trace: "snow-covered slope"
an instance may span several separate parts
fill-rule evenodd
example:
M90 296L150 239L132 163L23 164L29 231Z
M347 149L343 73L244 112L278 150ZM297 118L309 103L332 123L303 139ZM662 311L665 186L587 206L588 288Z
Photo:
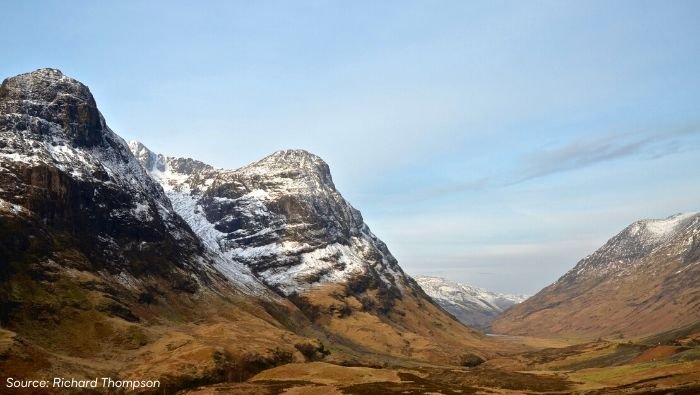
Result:
M374 235L363 221L361 214L343 199L335 188L327 164L317 156L302 150L280 151L237 170L216 169L197 160L162 156L152 152L139 142L131 141L129 147L154 179L161 183L176 210L212 249L231 262L242 262L266 283L287 295L307 289L313 285L328 283L342 283L368 275L388 287L400 292L403 287L411 285L394 258L383 243Z
M692 243L694 238L697 234L700 221L700 213L695 212L691 213L679 213L664 219L646 219L635 222L611 239L602 247L579 262L575 267L558 281L585 276L598 277L610 275L621 276L635 271L641 262L640 259L653 253L663 248L669 249L669 254L679 254Z
M231 264L244 264L264 283L285 297L336 344L351 347L357 344L360 355L376 353L454 363L466 348L490 347L491 339L462 325L431 300L411 277L406 276L383 242L372 233L360 214L336 190L327 164L317 156L302 150L279 151L245 167L235 170L217 169L196 160L163 156L152 152L138 142L130 142L130 148L154 179L162 185L177 212L212 250Z
M492 324L494 330L504 333L538 335L562 334L579 336L622 335L638 335L656 333L700 320L700 217L700 213L675 214L665 219L646 219L635 222L627 227L592 254L579 261L572 269L555 282L521 304L512 308Z
M414 276L414 278L426 293L445 309L466 325L483 329L488 328L489 324L511 306L527 299L526 295L513 295L496 293L451 281L440 277L424 276Z

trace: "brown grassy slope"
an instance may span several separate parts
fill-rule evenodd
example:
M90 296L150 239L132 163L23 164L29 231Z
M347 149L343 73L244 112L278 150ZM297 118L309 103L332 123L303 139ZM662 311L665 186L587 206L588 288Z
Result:
M0 363L3 373L21 377L51 376L90 377L97 375L161 378L173 388L184 388L192 385L244 379L261 370L283 363L323 358L321 343L332 352L326 359L345 364L383 365L409 361L458 364L463 353L473 353L486 357L513 349L465 327L420 295L408 291L401 298L389 297L380 289L368 289L352 294L346 285L334 285L315 289L299 297L309 302L304 307L309 319L289 301L281 298L261 300L243 295L214 277L200 287L183 289L180 281L171 281L166 270L141 277L137 285L125 283L112 274L93 270L92 260L71 242L61 239L61 234L43 231L36 223L5 217L0 227L7 235L37 235L27 241L29 248L15 249L8 265L3 268L0 284L1 324L11 334L3 338ZM150 260L151 265L168 263ZM3 237L4 242L13 241L12 237Z
M527 372L537 374L553 374L567 379L571 384L571 392L580 391L595 394L611 394L624 393L637 394L666 393L683 394L696 394L700 388L700 343L693 341L700 332L700 322L677 330L662 333L648 338L603 340L583 343L559 348L551 348L544 344L544 348L506 357L489 360L483 366L499 370ZM504 337L512 341L521 341L515 337Z
M371 290L355 295L344 285L336 284L316 287L302 294L300 298L310 306L306 311L312 310L314 321L340 343L351 343L374 353L401 358L426 361L443 364L459 365L461 356L472 353L487 358L523 349L521 347L486 336L482 333L466 327L428 299L423 295L406 290L402 296L393 301L390 309L378 311L372 307L381 302L381 298Z
M227 297L208 290L187 295L171 292L163 285L159 296L148 304L134 303L126 292L120 300L120 306L130 312L125 320L103 306L109 306L113 296L91 288L99 288L113 282L89 272L66 270L51 282L12 277L8 283L14 296L21 296L25 304L13 310L12 321L3 324L11 335L4 336L0 353L0 367L4 374L12 374L16 377L32 377L52 375L68 375L72 377L90 377L96 374L107 374L114 377L139 377L160 378L173 383L193 382L216 382L222 379L224 365L244 361L251 365L250 369L239 373L243 378L280 363L306 360L295 347L296 343L318 345L318 340L297 335L276 322L254 299L237 294L232 289ZM292 315L295 307L286 305ZM279 308L285 308L284 302L280 302Z
M148 304L130 303L128 295L121 299L124 305L138 319L130 321L100 310L107 295L91 288L100 289L109 281L90 272L68 269L50 282L11 278L13 292L21 293L31 310L16 310L10 331L3 331L0 341L0 368L4 374L16 377L94 377L149 378L162 380L168 391L210 383L243 381L259 371L290 362L302 362L309 359L296 347L301 344L319 345L318 339L297 334L282 325L254 300L232 293L227 297L211 292L182 295L168 292L163 284L159 284L162 294ZM396 303L391 313L383 317L363 310L353 296L347 298L351 311L342 317L327 313L338 298L324 293L325 289L315 289L306 296L323 311L314 325L331 354L326 359L340 363L387 364L429 361L456 364L463 353L474 352L486 357L510 348L466 328L432 306L408 297ZM294 315L295 307L279 302L278 309L288 308L287 315ZM305 332L301 326L297 333Z
M3 329L0 345L0 373L17 377L92 377L101 374L111 377L140 377L161 378L175 386L184 386L192 382L218 382L233 372L244 378L277 364L306 360L294 345L310 344L312 348L319 346L318 340L293 333L288 327L309 324L298 310L286 300L269 296L262 300L242 294L215 275L199 278L201 285L183 287L182 276L171 275L165 259L147 261L152 265L163 265L160 272L141 276L138 283L130 283L106 271L93 270L94 261L70 239L59 233L46 230L30 217L16 217L4 215L0 217L0 239L6 259L0 262L0 324ZM288 328L275 319L268 310L287 317ZM228 367L235 362L245 371L234 371Z
M492 329L497 333L538 336L569 336L595 338L601 336L622 336L626 337L648 335L676 328L700 320L700 264L683 261L674 256L668 257L663 249L636 262L637 268L633 273L621 276L593 277L559 282L549 286L528 300L511 308L501 317L492 323Z
M700 343L695 342L700 324L630 342L597 341L562 347L559 339L537 339L541 349L492 359L474 368L461 368L453 366L428 366L390 367L381 369L362 367L345 367L323 363L289 364L267 370L255 376L245 383L229 383L199 388L187 394L236 394L240 393L261 394L419 394L431 393L452 394L478 393L489 394L566 394L582 392L593 394L697 394L700 389ZM507 341L532 343L532 339L506 337Z

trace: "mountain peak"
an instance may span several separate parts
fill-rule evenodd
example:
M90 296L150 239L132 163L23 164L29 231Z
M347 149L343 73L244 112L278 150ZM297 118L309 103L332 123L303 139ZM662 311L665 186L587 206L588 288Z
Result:
M663 219L647 219L639 221L632 225L631 228L636 231L640 230L644 228L650 236L661 237L665 237L674 233L690 220L698 216L699 212L690 212L688 213L678 213Z
M240 169L240 171L252 174L264 174L269 175L276 174L285 178L299 179L304 178L315 180L314 184L318 182L329 186L335 189L328 164L318 156L302 149L290 149L277 151L260 160Z
M654 251L665 246L691 228L697 228L697 224L700 219L700 213L696 212L689 213L678 213L663 219L645 219L637 221L628 226L608 241L600 248L590 255L581 260L576 266L559 280L571 279L577 276L592 276L597 277L604 276L611 272L619 273L631 270L630 263L639 260Z
M293 161L305 158L308 159L316 159L320 160L320 157L306 150L302 149L288 149L284 150L279 150L268 156L271 157L275 157L280 158L284 160L288 160Z
M21 74L19 75L26 75L38 78L67 78L60 69L52 68L39 68L39 69L29 72Z
M201 171L214 169L213 167L203 162L189 158L171 157L156 153L152 151L142 143L132 139L128 144L132 153L146 170L151 173L155 171L162 172L170 171L185 176L190 176ZM162 178L163 174L158 177Z
M87 86L76 80L66 76L60 71L56 69L45 68L5 79L0 86L0 111L4 116L3 123L10 129L21 130L36 129L39 134L43 135L56 132L56 126L60 127L63 136L77 146L92 146L101 142L106 128L93 96Z
M361 214L342 197L333 184L328 164L319 157L304 150L290 150L278 151L258 161L238 169L215 169L197 160L156 156L141 143L131 141L130 149L154 179L160 183L170 198L176 211L195 229L199 231L212 247L222 256L247 265L270 285L282 293L289 294L307 289L314 284L354 281L359 278L372 278L371 284L378 284L399 294L404 287L411 287L394 257L363 221ZM164 170L155 171L149 163L164 163Z
M150 171L154 170L165 171L165 166L164 161L161 156L156 154L146 147L145 145L138 141L134 140L129 140L128 145L130 150L134 156L142 165L146 170Z
M144 144L137 140L129 140L128 143L130 150L135 154L138 152L142 152L153 153Z
M70 95L87 102L94 102L94 98L86 85L77 80L67 76L57 69L49 68L42 68L31 72L20 74L16 76L8 78L2 83L3 89L0 96L4 96L9 93L13 92L22 96L24 100L45 101L49 102L55 100L59 94Z
M325 161L318 156L303 149L290 149L286 150L279 150L255 163L274 163L282 165L294 166L300 168L312 168L323 167L327 168L328 166Z
M645 219L634 222L609 240L595 252L579 261L574 267L556 281L522 304L511 310L494 324L494 329L499 333L525 335L549 336L556 333L574 336L627 335L640 336L665 330L696 322L700 316L697 301L697 287L700 277L700 213L673 214L665 219Z

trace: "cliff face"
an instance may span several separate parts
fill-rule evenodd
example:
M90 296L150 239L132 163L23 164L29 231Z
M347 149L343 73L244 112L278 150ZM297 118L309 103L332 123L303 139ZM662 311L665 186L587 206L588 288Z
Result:
M515 306L492 324L493 329L502 333L542 335L570 335L588 337L611 335L623 336L652 334L668 330L700 320L700 258L698 252L700 244L700 213L676 214L666 219L637 221L626 228L591 255L584 258L571 270L554 283L519 305Z
M403 289L416 287L403 272L383 242L378 239L364 222L359 211L346 202L334 186L328 165L318 157L303 150L280 151L252 164L237 170L215 169L201 162L190 159L172 158L154 154L139 142L131 142L132 150L152 176L163 185L177 212L206 240L227 258L244 263L267 284L285 295L303 291L314 285L354 281L370 277L369 281L395 294L401 294Z
M197 237L174 211L162 188L150 178L131 154L125 142L110 130L99 112L87 87L55 70L43 69L5 80L0 87L0 176L3 223L7 233L3 239L5 262L27 259L26 255L36 247L35 265L50 265L58 251L73 249L80 251L80 258L66 260L64 265L117 276L125 284L130 284L137 277L154 275L165 278L184 290L195 291L201 283L207 281L210 260L202 254L202 247ZM14 274L16 267L5 266L6 275ZM12 227L19 227L27 231L18 231Z

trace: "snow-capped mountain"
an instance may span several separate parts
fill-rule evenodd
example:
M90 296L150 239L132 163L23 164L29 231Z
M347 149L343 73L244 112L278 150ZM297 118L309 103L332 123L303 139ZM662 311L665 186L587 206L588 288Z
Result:
M504 333L545 335L562 334L582 336L617 335L638 335L658 332L700 320L700 253L700 213L675 214L665 219L648 219L637 221L626 228L593 253L583 259L572 269L555 282L521 304L513 307L491 325L495 330Z
M176 212L161 186L153 180L131 153L126 142L110 129L98 109L92 95L86 86L54 69L42 69L5 80L0 92L0 182L4 186L0 193L0 208L24 209L42 218L46 225L64 227L86 233L81 242L92 242L91 246L123 283L132 285L139 282L131 269L120 266L120 262L129 262L127 256L132 249L158 251L164 242L177 247L179 258L174 262L188 271L187 276L217 267L243 291L262 294L266 288L242 265L234 266L203 249L201 242ZM142 242L137 245L129 238L135 231ZM180 255L187 250L186 257Z
M0 158L5 176L21 167L34 167L51 166L73 180L107 186L125 192L134 197L132 207L115 216L130 216L137 220L143 220L159 212L169 220L172 213L168 200L163 193L131 157L126 143L108 128L87 87L53 69L43 69L21 75L5 80L0 92ZM21 194L4 190L3 194L8 197L20 198ZM26 183L18 183L16 188L22 188ZM147 207L152 200L155 206Z
M633 273L641 263L640 259L645 257L661 249L665 249L668 256L682 254L687 248L691 247L697 234L700 217L700 213L679 213L664 219L646 219L635 222L611 239L602 247L582 260L568 273L561 280L566 282L569 278L588 276L596 277L612 275L619 276Z
M127 144L107 126L88 87L54 69L43 69L4 80L0 86L0 322L3 347L0 370L25 377L58 377L62 375L112 375L118 370L120 377L144 377L181 377L216 378L216 362L210 357L224 346L239 353L254 350L262 359L270 358L268 350L276 346L293 353L296 341L318 348L319 340L294 333L309 322L298 318L302 313L257 280L245 265L225 260L208 248L173 208L170 199L131 153ZM286 326L267 314L266 307L287 319ZM240 341L251 333L255 333L255 341ZM177 352L171 353L171 345L177 343Z
M526 295L511 295L491 292L483 289L462 284L439 277L427 276L414 276L414 278L425 292L446 310L452 314L466 325L482 329L487 329L491 321L498 317L508 308L527 299Z
M257 278L296 305L307 318L328 333L331 338L377 352L446 361L454 360L456 351L467 345L477 348L492 340L462 325L447 314L426 295L414 280L404 273L383 242L372 233L359 212L346 201L335 188L328 165L317 156L302 150L279 151L237 170L217 169L197 160L169 157L154 153L135 140L129 144L132 151L152 177L162 185L174 208L212 251L233 264L245 264Z
M192 275L208 270L208 260L199 254L198 240L174 211L162 188L152 180L130 153L127 144L107 126L90 92L86 86L54 69L43 69L4 80L0 89L0 209L7 215L21 213L24 219L38 219L46 229L60 229L66 238L75 238L77 242L88 247L101 269L113 274L124 284L134 285L134 272L156 268L135 268L128 257L131 251L170 251L175 255L173 271L182 271L183 281L192 281ZM139 244L132 242L134 233L143 241Z
M51 377L69 373L108 375L107 369L117 369L127 377L165 377L179 385L185 382L218 380L227 355L252 355L251 370L275 365L280 357L302 361L327 355L326 343L338 362L372 363L377 355L454 364L467 352L486 356L496 349L493 340L460 324L432 301L411 278L405 275L382 241L372 234L360 215L335 189L328 166L319 157L301 150L280 151L238 170L215 169L199 161L156 155L138 143L127 144L107 126L88 87L54 69L43 69L4 80L0 88L0 319L2 343L14 350L0 358L0 371L21 364L33 377Z
M211 248L230 261L244 263L267 284L288 295L318 284L345 282L367 274L399 292L409 283L394 257L363 221L360 212L347 203L335 188L328 166L320 157L302 150L280 151L238 170L215 169L204 163L191 159L168 157L153 153L141 143L132 140L129 147L152 177L162 185L176 210Z

